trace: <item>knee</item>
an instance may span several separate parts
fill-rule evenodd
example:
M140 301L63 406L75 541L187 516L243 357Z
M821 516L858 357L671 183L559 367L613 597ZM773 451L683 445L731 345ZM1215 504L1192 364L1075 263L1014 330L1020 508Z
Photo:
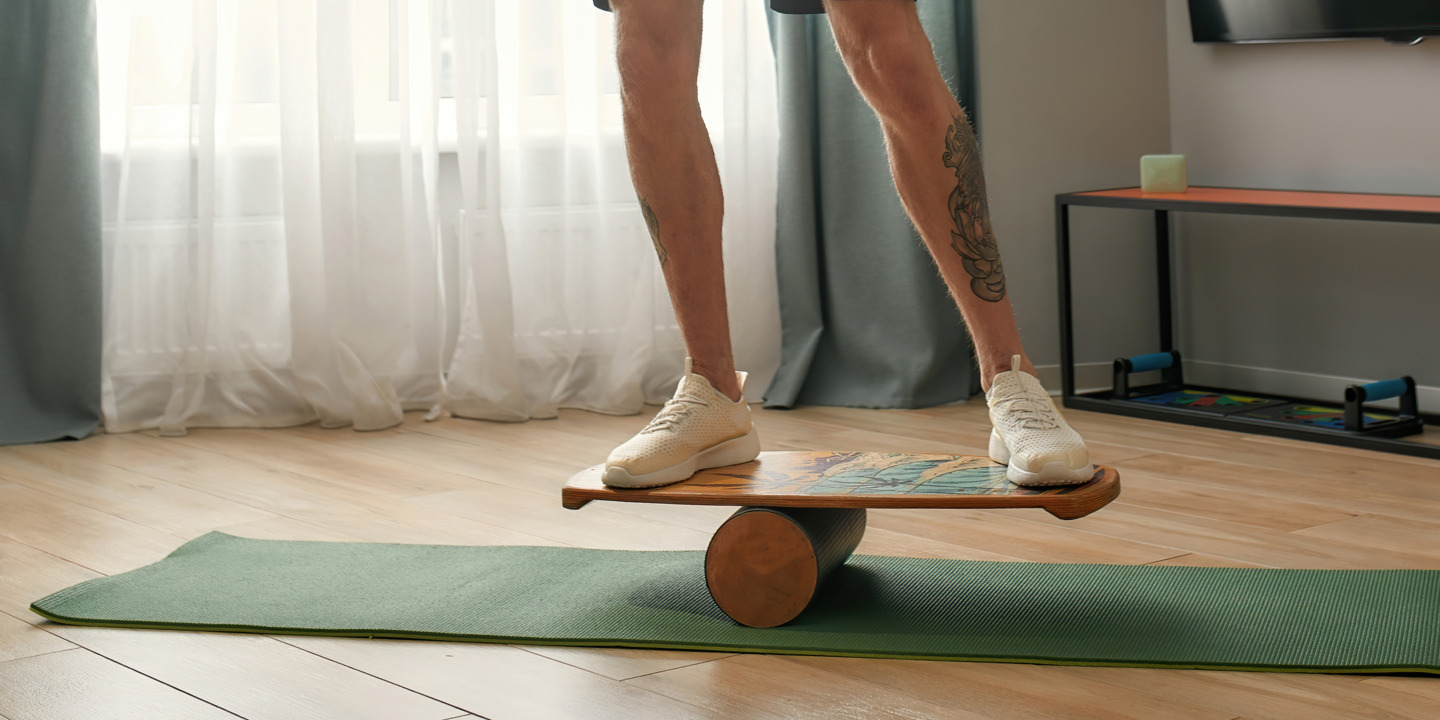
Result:
M953 98L938 71L928 39L917 24L913 27L901 24L858 25L836 34L836 42L856 85L884 121L905 124L929 119L953 112Z
M622 93L627 100L644 98L645 102L671 103L695 95L699 61L699 16L690 17L685 3L667 2L640 5L634 1L612 0L617 18L617 59ZM688 30L693 24L693 33Z

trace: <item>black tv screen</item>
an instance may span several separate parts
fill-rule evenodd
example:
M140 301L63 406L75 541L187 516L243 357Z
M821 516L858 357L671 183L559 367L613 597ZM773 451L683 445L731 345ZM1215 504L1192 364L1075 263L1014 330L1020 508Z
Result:
M1430 35L1440 35L1440 0L1188 0L1193 40L1202 43L1276 42L1376 37L1395 42L1414 43Z

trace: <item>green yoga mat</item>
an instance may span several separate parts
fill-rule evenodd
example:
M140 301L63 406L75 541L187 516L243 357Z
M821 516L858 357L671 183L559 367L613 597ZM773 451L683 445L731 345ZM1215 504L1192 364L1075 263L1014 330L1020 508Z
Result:
M253 540L213 532L182 546L161 562L123 574L87 581L34 602L32 610L54 621L97 626L599 646L983 661L1317 672L1440 672L1440 571L1400 570L1352 571L1246 569L997 562L857 556L833 575L815 604L797 620L779 629L753 629L734 624L714 605L705 588L702 552L643 552L544 547L477 547Z

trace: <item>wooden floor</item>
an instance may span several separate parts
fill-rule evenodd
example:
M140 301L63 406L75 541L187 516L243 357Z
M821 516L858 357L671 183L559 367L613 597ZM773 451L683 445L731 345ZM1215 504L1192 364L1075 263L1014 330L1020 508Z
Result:
M471 544L527 544L646 549L702 549L727 508L594 504L578 512L561 509L558 486L577 469L596 462L649 419L565 412L560 419L513 425L410 417L402 428L374 433L319 429L195 431L183 439L121 434L68 443L0 448L0 716L7 718L552 718L1214 718L1435 718L1440 707L1440 679L1102 668L875 660L87 629L47 624L27 610L29 602L72 583L157 561L182 542L213 530L260 538ZM991 511L902 510L873 512L863 553L1008 560L1300 568L1440 568L1440 462L1111 416L1070 412L1097 461L1118 467L1125 487L1121 499L1093 516L1066 523L1037 510ZM985 454L988 426L983 402L916 412L823 408L757 413L765 449L888 450Z

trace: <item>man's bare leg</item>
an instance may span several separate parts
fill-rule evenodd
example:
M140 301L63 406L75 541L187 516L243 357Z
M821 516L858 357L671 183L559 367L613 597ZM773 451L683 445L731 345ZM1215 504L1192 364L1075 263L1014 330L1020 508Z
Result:
M654 487L684 480L702 469L749 462L759 454L760 443L733 364L724 282L721 236L723 201L718 169L700 109L697 87L701 34L701 0L610 0L617 24L617 56L620 72L626 142L634 184L691 358L673 396L645 428L609 454L601 478L612 487Z
M973 337L984 389L998 372L1010 369L1011 356L1022 355L1022 371L1036 373L1022 346L1007 291L995 237L991 229L977 142L963 112L941 75L930 44L920 24L913 0L824 0L836 42L855 83L881 120L891 168L901 200L935 259Z
M1073 484L1091 480L1094 470L1082 439L1065 421L1036 377L1033 365L1025 357L1007 293L1005 276L990 221L977 143L968 122L941 75L912 0L824 0L836 41L855 83L881 120L894 179L904 206L935 259L974 339L992 425L989 449L991 460L1008 465L1007 476L1014 483L1030 486Z
M682 334L693 362L693 371L709 380L715 389L734 400L740 399L740 388L735 374L726 303L721 238L723 199L718 168L699 104L697 84L702 22L702 0L611 0L617 28L617 58L620 73L626 142L633 182L659 258Z

